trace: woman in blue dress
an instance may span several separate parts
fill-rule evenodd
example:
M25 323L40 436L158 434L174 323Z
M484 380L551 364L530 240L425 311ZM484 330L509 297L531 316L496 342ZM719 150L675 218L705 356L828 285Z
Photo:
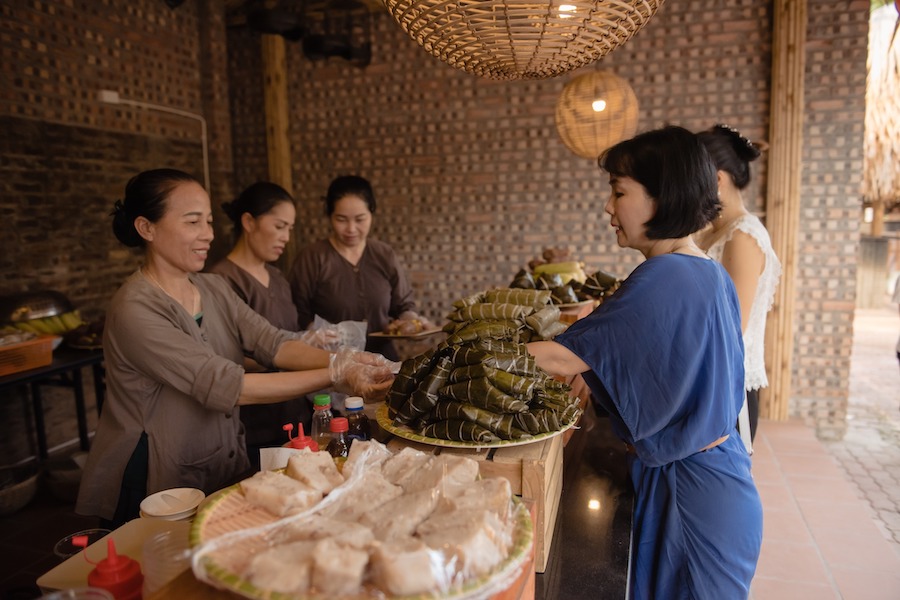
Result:
M620 247L639 250L646 258L615 293L592 314L574 323L554 341L530 343L528 348L542 368L555 375L583 375L601 412L608 414L617 433L625 442L631 458L630 472L635 491L630 582L631 597L664 599L747 598L762 540L762 505L750 471L750 458L734 427L743 401L744 376L740 310L735 288L727 272L697 247L691 236L718 214L716 169L698 137L681 127L668 127L641 134L608 149L599 159L600 167L609 174L611 194L605 206Z

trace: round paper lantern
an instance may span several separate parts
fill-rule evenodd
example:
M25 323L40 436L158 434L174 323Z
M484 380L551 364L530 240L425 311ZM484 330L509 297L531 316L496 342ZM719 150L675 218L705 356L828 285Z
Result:
M638 101L632 89L625 80L608 71L597 71L577 77L566 85L556 105L556 123L559 134L565 145L578 156L595 159L605 150L613 145L634 135L638 124Z
M480 76L496 79L535 79L553 77L594 62L627 41L650 20L664 0L469 0L449 2L445 0L381 0L404 31L431 54L452 66Z

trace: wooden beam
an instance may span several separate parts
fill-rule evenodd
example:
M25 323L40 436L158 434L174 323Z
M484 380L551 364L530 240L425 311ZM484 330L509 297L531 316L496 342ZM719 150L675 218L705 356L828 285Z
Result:
M787 420L791 394L792 360L794 341L794 301L797 264L796 250L799 225L803 135L805 48L807 17L807 0L774 0L773 64L771 94L766 220L775 253L782 262L783 270L774 305L767 322L766 361L771 385L761 393L760 416L778 420Z
M270 181L277 183L293 195L292 162L289 135L289 116L287 74L286 45L285 39L279 35L262 35L262 54L264 75L266 135L267 139L268 174ZM295 243L289 243L279 262L279 266L284 270L292 265L296 254Z

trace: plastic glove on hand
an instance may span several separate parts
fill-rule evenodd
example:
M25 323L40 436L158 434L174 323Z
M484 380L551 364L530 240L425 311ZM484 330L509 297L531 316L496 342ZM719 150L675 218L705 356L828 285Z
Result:
M331 327L304 331L300 333L299 340L314 347L322 349L328 349L337 348L340 343L340 335L337 330L337 327Z

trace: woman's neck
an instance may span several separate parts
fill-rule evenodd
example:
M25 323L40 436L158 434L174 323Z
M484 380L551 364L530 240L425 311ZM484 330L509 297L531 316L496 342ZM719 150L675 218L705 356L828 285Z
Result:
M721 231L729 225L735 220L745 215L749 214L744 206L740 192L736 190L722 194L722 209L716 219L715 218L711 224L713 232Z
M152 284L181 305L192 315L199 314L201 306L201 302L199 292L189 278L189 273L166 268L163 264L153 260L149 255L146 262L141 268L141 272Z
M706 257L705 253L694 242L693 237L689 235L683 238L654 240L648 251L645 254L645 258L649 259L660 255L677 253L701 257Z
M335 236L331 235L328 239L333 248L346 260L351 264L355 266L358 264L365 250L366 242L364 241L355 246L350 246L342 245Z
M227 257L229 260L247 272L265 286L268 287L269 281L269 274L266 268L266 262L254 253L247 242L245 237L241 236Z

